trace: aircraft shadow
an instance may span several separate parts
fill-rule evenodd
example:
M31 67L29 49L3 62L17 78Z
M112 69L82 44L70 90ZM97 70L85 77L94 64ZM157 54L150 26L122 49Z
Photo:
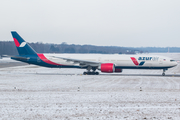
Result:
M180 74L167 74L164 76L163 76L160 74L106 74L92 75L87 75L79 74L65 73L61 74L63 73L34 73L32 74L43 75L66 75L64 76L72 75L87 76L142 76L157 77L180 77Z
M180 77L180 75L178 74L167 74L164 76L163 76L160 74L100 74L98 75L107 76L143 76L156 77Z

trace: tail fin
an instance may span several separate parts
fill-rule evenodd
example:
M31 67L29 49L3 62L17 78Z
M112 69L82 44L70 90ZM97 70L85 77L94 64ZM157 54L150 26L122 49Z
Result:
M26 43L16 31L11 31L12 37L13 35L14 42L17 48L19 55L30 55L37 54L33 48L32 49L30 45L27 44L29 43Z

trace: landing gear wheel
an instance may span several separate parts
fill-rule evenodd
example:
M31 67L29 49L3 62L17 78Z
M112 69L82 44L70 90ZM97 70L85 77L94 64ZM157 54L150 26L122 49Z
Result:
M165 76L165 71L169 69L163 69L162 77L163 76Z
M83 75L99 75L99 72L83 72Z
M95 72L95 75L99 75L99 72Z

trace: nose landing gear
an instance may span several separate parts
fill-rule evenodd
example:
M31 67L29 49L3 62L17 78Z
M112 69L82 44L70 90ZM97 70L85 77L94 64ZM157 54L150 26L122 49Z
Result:
M165 73L163 71L162 76L165 76Z
M165 76L165 71L169 69L163 69L162 77L163 76Z

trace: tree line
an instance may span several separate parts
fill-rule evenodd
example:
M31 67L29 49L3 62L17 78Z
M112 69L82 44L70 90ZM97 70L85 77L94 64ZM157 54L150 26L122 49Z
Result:
M42 43L36 42L38 43L28 43L36 52L41 53L89 53L112 54L130 54L141 53L145 53L168 52L180 52L180 47L135 47L137 48L131 47L127 47L109 46L103 46L87 45L83 45L67 44L63 42L62 44L58 44ZM18 55L18 54L14 41L0 41L0 55Z
M63 42L62 44L58 44L42 43L36 42L38 43L28 43L36 52L41 53L92 53L109 54L116 54L114 53L121 54L133 54L135 53L135 49L133 48L122 47L110 46L101 46L87 45L83 45L67 44ZM0 55L17 55L18 53L16 47L14 43L14 41L0 41Z

